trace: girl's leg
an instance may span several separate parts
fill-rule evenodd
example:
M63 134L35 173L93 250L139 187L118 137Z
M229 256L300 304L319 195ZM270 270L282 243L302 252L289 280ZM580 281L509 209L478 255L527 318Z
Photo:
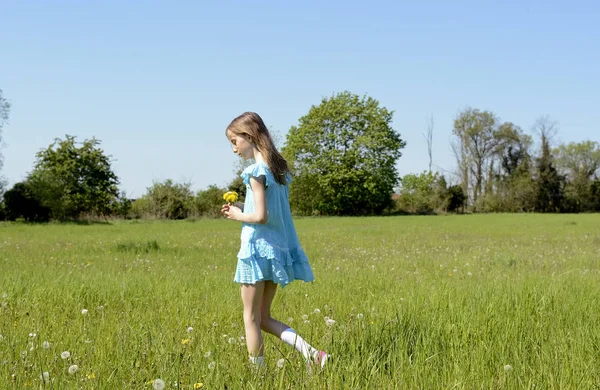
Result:
M328 356L323 352L317 350L310 345L289 326L271 317L270 309L277 290L277 284L270 281L266 281L262 298L261 315L261 321L260 323L261 329L280 338L287 344L293 346L304 356L307 361L319 360L319 364L324 365L325 361Z
M241 284L241 295L244 307L243 317L244 321L247 347L251 362L262 365L264 349L262 336L260 328L261 320L261 306L265 284L265 282L259 282L253 285L251 284Z

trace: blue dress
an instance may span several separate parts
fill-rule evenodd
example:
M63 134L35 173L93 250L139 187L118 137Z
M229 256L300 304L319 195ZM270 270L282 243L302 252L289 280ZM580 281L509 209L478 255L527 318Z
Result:
M238 253L238 262L234 281L239 283L254 284L260 281L270 280L284 287L293 280L314 281L314 275L308 260L299 242L290 211L288 186L279 184L275 179L267 164L258 161L244 170L241 175L247 189L243 213L254 213L256 208L253 193L250 184L250 178L264 176L266 188L266 201L268 220L266 224L258 224L242 223L241 247ZM288 184L292 176L288 175Z

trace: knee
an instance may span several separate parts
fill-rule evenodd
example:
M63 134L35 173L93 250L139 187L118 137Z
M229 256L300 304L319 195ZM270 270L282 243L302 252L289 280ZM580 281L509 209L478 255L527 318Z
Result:
M261 328L263 328L267 327L271 319L271 317L269 313L261 313L260 317L260 324Z
M246 324L255 323L261 323L262 321L262 317L260 312L256 312L251 310L245 310L244 313L244 321Z

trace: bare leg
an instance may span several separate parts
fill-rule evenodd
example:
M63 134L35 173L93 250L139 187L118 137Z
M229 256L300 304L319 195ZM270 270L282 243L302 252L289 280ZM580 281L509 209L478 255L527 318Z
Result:
M241 295L244 307L243 317L244 321L247 347L250 357L259 357L263 356L264 350L264 346L262 336L260 329L261 319L261 303L263 299L263 293L265 289L265 282L259 282L254 285L250 284L241 284Z
M271 306L277 290L277 285L271 281L264 281L264 291L262 296L260 328L265 331L281 339L282 332L291 327L271 317Z

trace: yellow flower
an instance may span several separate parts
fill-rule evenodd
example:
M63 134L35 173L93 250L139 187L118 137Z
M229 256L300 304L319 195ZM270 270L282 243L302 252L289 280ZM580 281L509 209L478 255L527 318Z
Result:
M229 191L223 194L223 198L227 203L231 204L235 203L238 199L238 193L234 191Z
M198 382L200 383L195 383L194 385L194 389L199 389L203 387L203 383L202 383Z
M91 374L87 374L87 379L94 379L95 377L95 373L93 372L89 373Z
M183 339L181 342L182 345L184 345L188 344L191 340L189 339Z

